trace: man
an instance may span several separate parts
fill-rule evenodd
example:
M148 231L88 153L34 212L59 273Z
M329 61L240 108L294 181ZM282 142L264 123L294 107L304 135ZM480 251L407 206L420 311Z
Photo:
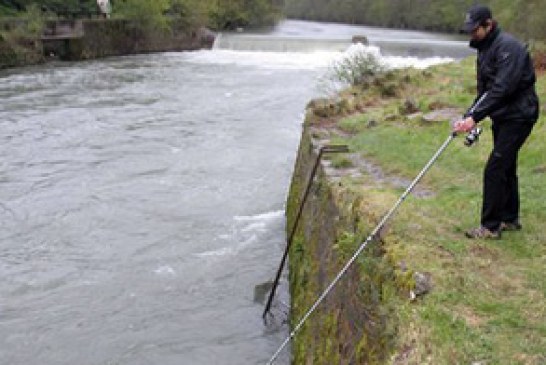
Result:
M492 120L494 146L484 170L482 213L480 226L465 233L468 238L500 238L502 231L518 230L522 228L519 219L519 194L517 172L517 164L518 152L530 133L538 117L539 111L539 104L535 89L536 79L532 61L525 46L512 36L501 31L489 8L480 5L470 8L461 31L471 36L470 46L478 50L477 65L477 88L478 94L476 108L462 120L455 123L453 130L458 133L472 131L481 120L489 116Z

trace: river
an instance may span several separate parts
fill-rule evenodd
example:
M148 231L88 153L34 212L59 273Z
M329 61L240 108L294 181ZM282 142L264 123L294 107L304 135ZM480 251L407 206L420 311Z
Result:
M76 63L55 63L0 72L0 331L0 365L106 364L219 365L264 364L289 332L285 326L271 329L262 323L263 305L254 301L254 286L272 279L284 247L284 203L297 150L304 108L310 99L323 93L320 82L332 60L340 57L341 52L327 48L313 52L267 49L240 50L234 42L225 49L184 53L166 53L120 57ZM429 44L436 52L391 48L385 60L393 65L411 64L421 66L446 60L410 58L406 56L454 56L445 50L462 49L463 44L441 35L286 20L273 30L259 35L271 47L282 38L298 38L301 48L307 38L343 42L355 34L367 34L372 44L400 39L402 43ZM279 363L288 363L287 353Z

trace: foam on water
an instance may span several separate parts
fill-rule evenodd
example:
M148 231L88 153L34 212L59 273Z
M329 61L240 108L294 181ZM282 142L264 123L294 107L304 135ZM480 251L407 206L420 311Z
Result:
M186 61L191 63L204 64L231 65L237 65L245 67L253 67L269 69L298 69L307 70L326 69L335 63L358 52L371 53L375 55L389 68L396 68L413 67L423 69L438 64L452 62L454 59L447 57L439 57L423 58L413 57L383 56L377 46L365 46L359 43L351 46L343 52L326 51L302 52L241 51L229 50L205 50L189 53L184 55Z
M250 51L218 50L204 50L185 54L187 62L202 64L237 65L245 67L256 67L270 69L302 69L311 70L319 68L327 67L333 58L340 53L336 52L313 52L309 53L287 52L276 52L262 51L258 52Z
M195 256L200 258L223 257L236 255L247 247L263 239L268 233L274 225L281 223L284 218L284 210L278 210L250 216L233 216L234 223L230 232L224 233L217 237L224 243L224 247L195 254Z
M176 273L174 269L170 266L167 265L159 267L153 271L155 273L161 276L172 276L176 275Z
M379 47L375 46L366 46L360 43L352 45L340 56L333 61L338 62L350 57L352 57L358 54L369 54L386 67L392 69L412 67L422 69L438 64L453 62L453 59L448 57L435 57L423 58L413 57L391 56L384 56L382 55Z
M239 221L268 221L284 217L284 210L276 210L278 211L273 211L255 215L249 216L236 216L235 215L234 220Z
M254 234L242 241L235 241L235 244L228 246L220 248L221 249L207 251L195 254L196 257L204 258L211 257L215 257L232 256L237 255L240 251L254 243L257 242L258 236Z

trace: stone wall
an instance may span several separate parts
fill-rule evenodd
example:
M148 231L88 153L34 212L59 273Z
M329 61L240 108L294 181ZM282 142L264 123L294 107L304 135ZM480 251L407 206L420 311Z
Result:
M5 37L0 33L0 69L28 65L37 64L44 61L41 42L31 39L20 37Z
M402 296L412 284L405 278L410 273L399 273L394 264L397 260L386 237L372 242L308 320L292 342L293 364L388 364L396 345L396 336L399 321L396 314L396 307ZM364 196L331 173L331 163L325 160L320 166L307 201L291 248L289 270L291 301L291 324L293 328L332 281L373 229L381 217L369 207ZM287 204L287 229L291 230L307 182L321 145L328 142L315 139L320 132L308 119L305 124Z
M63 21L48 23L42 40L26 40L22 43L17 39L4 39L0 34L0 69L10 67L29 65L45 62L50 58L73 61L140 53L194 50L204 48L211 48L214 40L214 35L205 29L190 29L182 24L175 24L172 31L167 33L145 34L130 21L122 20L91 19L74 21L70 23ZM32 48L28 43L32 41ZM69 31L73 28L74 32Z
M199 32L179 29L177 31L167 34L163 33L159 34L143 34L135 25L128 21L120 20L91 20L84 22L83 26L84 30L84 35L82 38L71 40L68 49L68 59L75 60L98 58L108 56L155 52L193 50L208 46L199 35Z

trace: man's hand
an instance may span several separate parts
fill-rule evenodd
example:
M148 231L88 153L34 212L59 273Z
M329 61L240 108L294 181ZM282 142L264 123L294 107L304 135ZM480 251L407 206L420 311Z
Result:
M464 119L456 122L455 122L453 126L453 132L457 133L466 132L470 132L476 126L476 122L474 121L473 117L468 117Z

